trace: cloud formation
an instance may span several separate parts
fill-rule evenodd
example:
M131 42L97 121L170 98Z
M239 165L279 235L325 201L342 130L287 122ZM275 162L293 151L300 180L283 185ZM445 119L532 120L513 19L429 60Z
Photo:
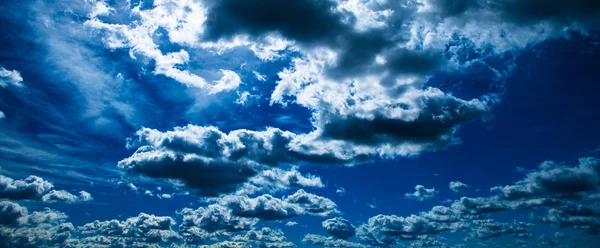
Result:
M31 200L47 202L61 202L70 203L85 202L93 200L92 195L85 191L80 191L78 196L63 190L53 190L54 186L51 182L47 181L40 177L32 175L24 179L15 180L5 176L0 175L0 198L4 198L12 200Z
M322 222L322 226L327 232L327 233L335 238L345 240L354 236L355 234L355 227L347 220L340 217L334 217L336 218L328 219Z
M449 188L455 193L464 193L469 187L470 186L459 181L451 181L449 184Z
M409 199L414 199L418 201L421 201L433 198L438 192L435 188L429 188L431 189L426 188L422 185L416 185L415 188L415 192L411 193L407 193L406 192L405 197Z

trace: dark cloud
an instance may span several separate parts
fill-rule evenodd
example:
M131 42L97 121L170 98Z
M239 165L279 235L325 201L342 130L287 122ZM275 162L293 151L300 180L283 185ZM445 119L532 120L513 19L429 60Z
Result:
M334 217L336 218L329 219L322 222L322 226L327 232L327 233L335 238L345 240L354 236L355 234L355 227L347 220L340 217Z
M571 197L575 194L590 191L596 189L600 184L600 160L595 158L580 158L578 166L568 166L549 161L541 164L538 170L528 173L525 178L513 185L499 186L490 189L494 192L500 193L500 197L507 199L518 199L547 196L560 197Z
M331 39L336 39L336 35L349 28L342 23L344 15L336 10L336 2L313 0L304 1L282 0L263 0L250 2L242 0L227 0L223 1L211 1L208 5L207 19L205 23L206 33L206 38L210 39L229 38L237 34L249 34L255 36L260 36L272 32L278 32L284 36L291 39L309 43Z
M497 11L507 20L518 23L520 25L528 25L542 21L547 21L557 25L562 25L567 26L574 22L582 22L593 27L598 27L600 19L597 14L600 12L600 2L592 0L577 0L571 1L549 0L528 0L522 1L496 0L494 1L489 1L487 7Z
M17 225L21 223L28 213L26 208L22 207L18 204L12 202L6 201L2 201L0 204L0 225L9 225L7 226Z

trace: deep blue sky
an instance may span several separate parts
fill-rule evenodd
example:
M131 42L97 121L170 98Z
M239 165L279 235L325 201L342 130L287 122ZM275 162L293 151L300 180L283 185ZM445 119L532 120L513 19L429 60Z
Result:
M560 1L488 2L466 0L376 1L359 0L255 1L77 1L9 1L1 4L0 22L0 246L17 247L157 246L164 247L331 247L574 247L600 246L600 128L600 31L600 6L593 1L578 0L568 4ZM430 210L444 208L445 215Z

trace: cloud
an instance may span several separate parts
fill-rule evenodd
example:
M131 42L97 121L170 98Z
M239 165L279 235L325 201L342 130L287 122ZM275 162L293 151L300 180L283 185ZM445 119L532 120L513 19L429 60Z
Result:
M258 247L281 248L291 248L297 246L291 242L286 241L286 237L282 231L278 229L273 229L266 227L259 229L255 229L247 231L242 235L242 234L232 237L232 240L238 242L242 242L253 247Z
M232 214L242 217L257 218L264 220L277 220L290 218L299 215L303 214L304 210L300 205L288 202L281 199L275 198L268 194L266 195L262 195L255 198L249 198L245 196L226 196L220 199L219 200L219 204L226 206L232 210Z
M337 190L336 188L336 194L340 195L340 196L345 194L346 192L345 188L341 187L340 186Z
M484 240L495 237L499 237L503 235L514 234L522 234L526 232L526 227L530 226L530 224L516 221L512 224L498 222L489 218L484 220L475 220L474 222L476 226L472 233L470 234L469 238L476 238Z
M183 127L176 127L173 131L161 132L155 129L143 128L136 133L138 139L132 143L139 147L133 155L118 162L118 167L130 173L157 178L176 179L199 195L214 196L234 192L242 186L251 187L245 189L251 192L258 190L276 190L285 188L316 187L323 187L322 183L318 177L302 175L294 169L287 171L271 168L283 164L288 164L302 160L317 162L322 161L328 161L335 156L328 153L313 155L300 153L292 150L289 144L298 135L275 128L268 128L264 131L234 130L227 134L212 126L199 126L190 125ZM218 177L212 175L222 175Z
M116 219L105 221L95 221L84 225L78 228L78 231L90 238L82 240L85 245L98 245L96 241L102 241L98 243L104 243L103 240L107 240L111 243L122 243L127 245L131 245L137 242L142 243L157 244L161 243L166 244L177 241L181 238L178 233L173 230L173 227L176 223L173 218L166 216L156 216L151 214L141 213L136 217L131 217L121 221Z
M406 193L405 196L406 198L413 199L420 201L421 201L433 198L438 192L435 188L428 189L426 188L422 185L416 185L415 188L415 192L413 193Z
M340 213L337 208L337 205L331 200L327 198L308 193L302 189L284 198L284 200L290 203L298 204L305 210L307 214L325 217L331 215Z
M66 221L67 215L61 212L49 209L42 211L36 211L29 213L27 208L20 206L19 204L3 200L0 204L0 239L4 245L11 247L21 247L25 246L46 247L65 246L72 233L76 230L73 225Z
M22 83L23 79L21 76L20 72L16 70L11 70L13 71L3 68L5 67L0 67L0 86L1 88L5 88L9 86L20 87L25 87Z
M459 181L451 181L449 184L449 188L455 193L464 193L469 187L470 186Z
M17 180L4 176L0 175L0 198L4 198L12 200L33 200L47 202L60 202L71 203L84 202L93 200L92 195L85 191L80 191L78 195L74 195L64 190L53 190L54 186L51 182L47 181L40 177L32 175L22 180Z
M85 191L81 191L80 190L79 195L74 195L66 191L62 190L51 190L51 191L43 196L42 199L43 202L60 202L71 203L84 202L93 200L91 194Z
M289 170L285 170L277 168L266 170L251 178L248 183L243 186L241 190L236 193L239 194L251 194L257 192L265 192L274 193L283 190L304 188L311 187L321 188L325 186L322 182L320 178L309 174L308 175L304 175L299 172L295 166Z
M361 248L368 247L362 244L351 242L341 239L336 239L333 237L327 237L319 235L313 234L308 234L303 238L302 242L306 244L315 245L313 246L330 247L340 247L357 248Z
M214 82L209 82L204 78L188 70L179 69L191 60L189 53L183 49L176 51L164 53L153 39L154 34L161 28L165 30L170 42L184 46L194 46L199 42L198 37L204 33L204 23L206 19L206 10L200 2L189 0L184 1L166 1L156 2L151 9L142 9L138 6L130 9L130 15L140 19L136 22L129 24L116 24L103 22L100 18L92 14L89 20L85 21L84 25L101 32L105 46L111 49L129 49L130 55L135 60L137 54L155 61L154 74L168 77L188 86L207 89L210 94L236 89L241 83L239 75L235 71L221 69L222 77ZM92 11L92 13L100 12L107 15L112 13L104 11L107 7L98 4Z
M287 226L291 226L289 227L297 225L298 223L293 221L289 221L284 225Z
M231 209L217 204L212 204L205 208L201 207L197 209L184 208L179 213L183 219L182 223L179 228L182 236L186 238L186 242L194 244L213 236L225 235L229 232L235 232L248 230L255 225L257 221L253 219L240 217L233 215Z
M538 170L528 173L524 179L517 182L513 185L499 186L491 188L491 192L496 192L504 199L518 199L539 197L548 196L558 196L569 197L575 194L596 189L600 184L600 160L595 158L581 158L578 165L576 167L563 165L550 161L545 162L540 164Z
M322 222L323 229L326 229L327 233L335 238L340 239L347 240L355 235L355 228L348 220L338 217L334 217L336 218L329 219Z
M209 1L207 14L205 35L207 39L214 40L231 38L239 34L249 34L255 36L260 36L272 32L278 32L286 37L301 41L310 42L319 39L335 38L334 34L345 28L341 23L342 15L332 11L335 3L331 2L314 1L312 0L303 2L287 1L266 0L250 3L245 1L235 0L227 0L225 1ZM262 6L270 6L266 9Z

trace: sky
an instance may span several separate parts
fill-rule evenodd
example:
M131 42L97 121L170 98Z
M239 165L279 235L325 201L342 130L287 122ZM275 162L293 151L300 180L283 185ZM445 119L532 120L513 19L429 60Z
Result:
M455 247L600 247L600 2L592 0L251 0L6 0L0 9L0 247Z

